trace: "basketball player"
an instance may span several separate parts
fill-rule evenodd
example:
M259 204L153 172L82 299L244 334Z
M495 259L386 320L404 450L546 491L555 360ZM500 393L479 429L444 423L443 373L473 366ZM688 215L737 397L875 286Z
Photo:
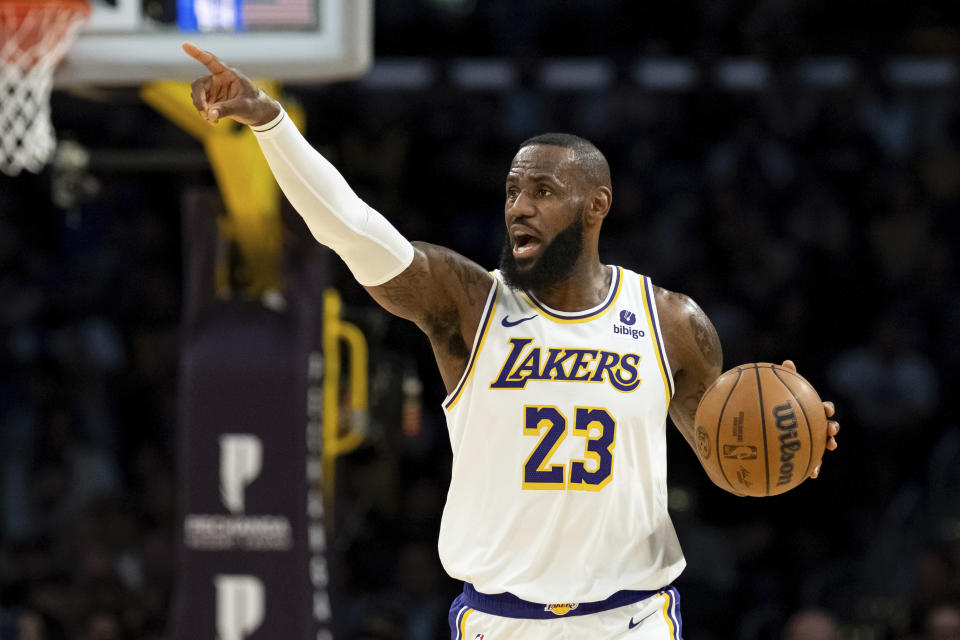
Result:
M692 447L695 410L704 391L721 373L722 355L717 333L701 309L689 298L654 286L648 277L600 262L597 238L612 201L609 167L603 155L588 141L567 134L546 134L521 143L507 174L505 196L506 238L499 270L491 272L447 248L407 241L386 219L358 198L339 173L304 140L278 103L211 54L186 43L185 50L211 72L192 84L195 107L212 123L225 116L251 126L282 189L319 241L337 252L375 300L389 312L415 322L428 337L449 396L444 401L453 453L453 471L439 537L439 555L448 573L466 584L449 612L453 639L680 639L682 632L677 591L671 584L686 565L667 511L665 422L668 413ZM829 422L827 449L836 449L837 422ZM824 402L828 418L834 407Z

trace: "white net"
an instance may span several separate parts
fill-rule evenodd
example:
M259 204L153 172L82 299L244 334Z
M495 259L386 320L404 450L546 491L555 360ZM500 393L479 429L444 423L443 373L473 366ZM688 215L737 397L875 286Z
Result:
M37 174L46 164L56 149L56 139L51 121L50 100L55 67L74 40L88 12L82 4L73 2L46 2L34 0L28 10L24 10L24 2L11 2L0 0L0 171L14 177L25 169Z

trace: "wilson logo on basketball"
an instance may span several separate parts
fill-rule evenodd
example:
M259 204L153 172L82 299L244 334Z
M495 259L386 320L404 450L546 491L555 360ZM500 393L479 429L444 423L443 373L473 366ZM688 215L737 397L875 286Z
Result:
M777 485L789 484L792 479L794 468L793 462L795 453L803 446L797 436L797 423L794 411L789 401L784 404L775 406L773 410L776 426L781 432L779 436L780 446L780 459L779 474Z

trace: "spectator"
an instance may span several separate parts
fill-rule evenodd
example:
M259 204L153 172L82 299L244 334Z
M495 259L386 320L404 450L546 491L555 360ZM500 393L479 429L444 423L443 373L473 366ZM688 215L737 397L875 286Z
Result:
M925 632L924 640L960 640L960 604L952 602L936 606L930 610L926 617Z
M784 627L782 636L783 640L839 640L839 627L835 616L826 610L813 608L799 610L791 616Z

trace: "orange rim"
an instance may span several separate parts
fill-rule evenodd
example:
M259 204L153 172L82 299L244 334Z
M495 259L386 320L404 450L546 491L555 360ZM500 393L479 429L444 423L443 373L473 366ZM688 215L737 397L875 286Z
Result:
M0 64L30 68L46 55L52 39L59 39L67 34L71 25L88 18L91 12L90 0L0 0L0 38L14 40L14 47L4 47L4 53L0 60Z
M34 11L50 9L80 14L86 16L90 14L91 8L88 0L0 0L0 13L12 14L17 22L22 21L24 17Z

